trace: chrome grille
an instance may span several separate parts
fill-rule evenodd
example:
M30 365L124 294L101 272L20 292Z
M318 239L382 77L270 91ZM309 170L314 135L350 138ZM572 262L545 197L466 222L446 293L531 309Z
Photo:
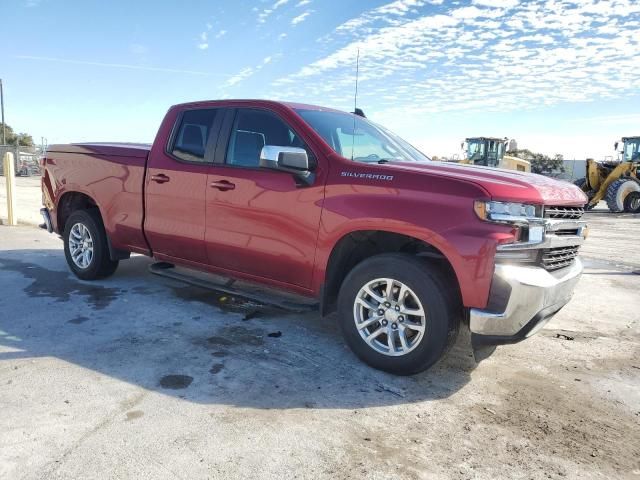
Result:
M545 218L556 219L580 219L584 212L584 207L558 206L546 206L544 209L544 214Z
M542 267L550 271L559 269L571 265L578 253L579 246L577 246L551 248L543 249L540 262Z

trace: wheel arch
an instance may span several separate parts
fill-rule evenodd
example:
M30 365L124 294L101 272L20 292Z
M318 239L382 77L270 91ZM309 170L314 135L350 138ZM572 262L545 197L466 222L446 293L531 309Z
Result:
M326 263L325 274L320 293L320 310L322 315L327 315L336 310L339 291L346 276L354 267L364 260L374 255L385 253L411 253L437 267L447 282L452 286L458 298L462 298L459 281L452 263L439 247L418 237L389 230L379 229L363 230L354 230L344 234L334 243Z
M72 213L79 210L86 210L93 209L97 210L104 227L104 217L98 204L90 194L77 190L69 190L60 196L57 203L56 210L57 233L63 235L67 220ZM112 261L127 259L130 257L130 252L128 252L114 248L108 234L105 229L105 235L110 257Z
M57 233L63 234L67 220L72 213L77 210L86 210L92 208L100 209L97 203L90 195L80 191L72 190L71 191L67 191L59 197L56 208Z

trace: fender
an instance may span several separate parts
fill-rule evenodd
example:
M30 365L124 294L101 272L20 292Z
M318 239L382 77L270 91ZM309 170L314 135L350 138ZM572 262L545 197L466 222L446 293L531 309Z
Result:
M447 179L439 179L426 185L414 176L412 180L419 182L406 188L396 188L393 182L373 182L358 179L358 184L328 183L320 225L312 286L313 291L319 295L325 282L331 253L340 240L350 233L361 231L378 231L394 233L414 238L438 250L451 265L459 285L463 302L466 307L484 308L487 303L493 274L495 249L499 243L512 235L510 228L480 221L473 211L473 199L486 198L486 193L475 185ZM396 181L407 175L402 172L398 172Z

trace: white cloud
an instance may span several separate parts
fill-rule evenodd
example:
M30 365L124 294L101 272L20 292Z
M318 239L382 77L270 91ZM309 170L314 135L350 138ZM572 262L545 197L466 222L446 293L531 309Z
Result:
M262 59L261 63L254 67L246 67L236 74L232 76L225 82L224 87L232 87L240 83L246 79L254 75L267 65L271 63L274 59L281 56L279 52L278 54L272 55L267 56Z
M209 47L209 33L213 29L213 25L208 22L205 26L206 30L199 34L199 41L196 45L198 49L203 50L207 50ZM227 31L223 29L214 34L213 36L216 40L222 37L227 33Z
M587 102L600 98L614 98L640 92L640 78L637 74L640 43L636 27L640 21L640 3L636 0L473 0L450 7L446 4L435 8L420 0L397 0L364 12L337 27L333 33L322 38L317 57L293 73L273 82L274 95L284 86L309 102L328 103L343 108L350 108L349 95L343 94L353 86L356 54L360 51L361 100L377 105L379 111L390 115L413 116L450 112L510 112L573 102Z
M296 8L297 8L310 4L312 0L301 0L296 4Z
M254 74L254 68L248 67L243 69L239 72L231 77L225 82L224 87L232 87Z
M510 8L514 7L519 4L519 0L473 0L473 4L478 5L490 7L503 8Z
M307 11L295 17L291 20L291 25L295 25L294 26L302 22L312 13L311 11Z
M289 3L292 0L278 0L268 8L263 9L258 15L258 23L262 24L265 23L268 18L273 12ZM254 7L254 11L257 9Z

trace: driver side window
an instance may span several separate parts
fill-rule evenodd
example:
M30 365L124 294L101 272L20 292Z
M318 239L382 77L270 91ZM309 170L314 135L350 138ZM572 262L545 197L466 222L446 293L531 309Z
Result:
M295 147L306 148L301 139L278 117L269 111L246 109L238 109L233 125L226 156L226 164L254 168L259 167L260 154L264 145Z

